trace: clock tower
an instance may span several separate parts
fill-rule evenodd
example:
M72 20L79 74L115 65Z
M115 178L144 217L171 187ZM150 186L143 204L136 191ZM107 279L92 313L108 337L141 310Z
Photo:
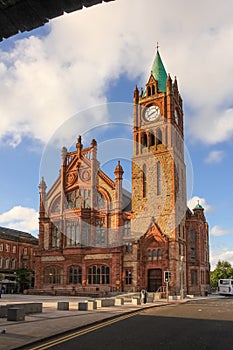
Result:
M165 69L158 48L157 50L150 76L144 90L139 91L137 86L134 91L134 106L133 119L134 149L132 161L132 218L131 225L134 236L137 240L146 233L153 223L160 235L164 236L167 246L163 254L163 265L161 271L166 270L171 271L171 284L174 291L180 290L181 281L184 286L185 271L181 273L181 260L183 266L185 251L185 215L187 207L186 200L186 172L184 160L183 109L176 78L173 81Z

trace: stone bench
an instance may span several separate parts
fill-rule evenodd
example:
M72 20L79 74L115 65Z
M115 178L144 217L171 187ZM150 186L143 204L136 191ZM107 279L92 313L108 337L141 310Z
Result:
M69 310L69 302L63 301L61 302L57 302L57 310Z
M42 303L20 303L16 304L12 304L2 305L0 307L0 317L2 318L7 317L8 313L8 310L11 308L18 308L23 309L25 314L40 313L42 313Z
M115 300L114 299L110 299L106 298L107 299L99 299L95 300L97 304L97 308L106 307L114 306L115 302Z
M97 309L97 303L96 301L88 300L90 301L79 302L78 305L78 310L81 311L88 311L92 310Z
M13 308L9 308L7 314L7 321L24 321L25 319L25 312L23 308L11 307Z
M120 306L124 305L124 298L116 298L115 301L115 306Z
M140 305L141 303L140 299L138 298L132 298L132 304L135 305Z

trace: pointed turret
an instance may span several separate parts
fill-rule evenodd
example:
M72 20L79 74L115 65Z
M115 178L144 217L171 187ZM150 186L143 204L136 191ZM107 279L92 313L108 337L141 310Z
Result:
M166 92L166 87L167 73L164 67L161 57L157 47L157 52L153 63L151 72L154 78L158 83L158 91L161 92Z

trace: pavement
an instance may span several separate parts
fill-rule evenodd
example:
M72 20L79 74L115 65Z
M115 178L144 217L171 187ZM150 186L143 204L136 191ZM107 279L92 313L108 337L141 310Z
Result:
M0 318L0 350L7 350L24 348L29 345L31 346L39 341L48 339L60 334L81 328L114 318L148 308L159 306L164 306L168 304L167 300L163 299L150 303L138 305L133 305L130 303L126 303L121 306L104 307L89 311L78 311L78 302L86 300L88 298L80 297L52 296L20 295L13 294L11 295L3 294L0 300L0 305L21 303L42 302L43 304L43 309L41 313L25 315L25 321L9 321L5 318ZM57 310L57 301L69 301L69 310ZM175 302L179 302L177 301L171 301L168 303Z

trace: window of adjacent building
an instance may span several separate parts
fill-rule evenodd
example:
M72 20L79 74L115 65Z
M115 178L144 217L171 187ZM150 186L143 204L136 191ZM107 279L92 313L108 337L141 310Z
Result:
M143 175L142 173L143 179L143 198L145 198L147 194L147 168L145 163L143 166Z
M16 267L16 259L12 259L11 264L12 269L15 269Z
M12 253L16 253L16 247L15 244L12 248Z
M132 283L132 271L130 270L126 270L125 273L125 284L127 285L131 285Z
M22 267L26 269L27 267L28 269L28 264L27 260L23 260L22 263Z
M23 255L27 255L28 254L28 250L26 246L23 250Z
M69 246L75 246L81 243L80 234L80 225L79 220L75 220L77 221L67 221L66 224L66 245Z
M6 244L6 252L10 252L10 245L8 244Z
M62 284L62 269L58 267L49 267L44 270L45 282L47 284Z
M82 268L79 266L71 266L69 269L68 276L68 280L70 284L81 284L82 282Z
M131 232L131 225L130 220L125 220L124 223L124 236L129 236Z
M161 166L160 162L157 162L157 195L161 195Z
M109 284L110 282L110 269L109 267L104 265L100 266L95 265L88 268L88 284Z
M7 270L10 266L10 260L11 259L7 258L5 260L5 267Z
M195 259L196 257L196 237L194 229L191 229L190 232L190 257L191 259Z
M191 284L193 285L197 285L197 271L195 270L191 270Z
M0 251L3 251L3 243L1 243L0 246Z

